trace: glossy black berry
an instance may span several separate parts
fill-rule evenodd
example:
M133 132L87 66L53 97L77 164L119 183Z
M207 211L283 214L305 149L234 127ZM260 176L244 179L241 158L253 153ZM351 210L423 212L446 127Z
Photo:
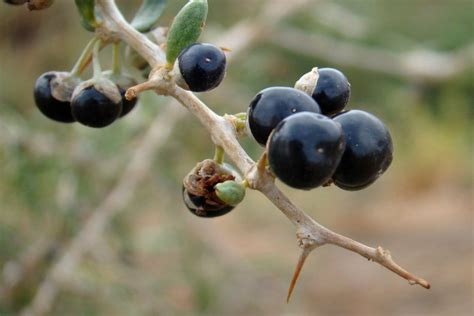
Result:
M308 112L301 112L288 117L279 123L270 137L268 145L268 158L270 167L274 174L283 182L292 187L300 189L310 189L315 188L328 182L336 169L344 152L345 144L343 133L340 125L336 123L332 120L322 115Z
M303 92L294 88L284 87L272 87L263 90L257 94L251 102L248 111L248 126L252 135L259 144L265 145L271 132L285 118L299 112L306 111L316 113L321 113L319 106L313 99Z
M114 122L119 116L122 110L122 103L120 94L116 85L109 81L101 85L84 83L86 84L79 86L75 92L71 103L72 113L75 119L82 124L90 127L99 128L107 126Z
M351 86L348 80L344 74L338 70L331 68L322 68L318 70L319 72L319 78L315 89L312 95L313 99L318 103L323 115L333 115L342 111L350 99L351 91Z
M178 57L178 63L179 71L185 84L181 84L177 79L177 83L193 92L201 92L210 90L216 88L224 78L226 70L226 57L223 51L219 48L211 44L199 43L195 43L184 49Z
M378 118L371 114L360 110L351 110L335 116L334 120L342 126L346 141L346 148L340 163L333 177L334 183L339 187L346 190L359 190L364 188L371 184L381 175L385 172L392 162L393 148L391 137L389 132L386 127Z
M183 187L182 190L183 200L186 206L190 212L197 216L210 218L224 215L234 209L234 206L226 205L222 205L222 203L217 203L203 196L198 196L190 193Z
M71 104L69 100L62 101L53 96L52 91L52 82L60 77L64 77L66 73L54 72L48 72L41 75L36 81L34 89L34 100L39 110L46 116L51 119L59 122L68 123L74 122L75 120L72 115L71 110Z

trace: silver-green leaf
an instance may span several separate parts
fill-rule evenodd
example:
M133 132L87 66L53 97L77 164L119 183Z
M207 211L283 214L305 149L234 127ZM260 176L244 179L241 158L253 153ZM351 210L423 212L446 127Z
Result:
M132 26L139 31L144 33L150 31L157 22L166 6L168 0L144 0L140 8L137 12L131 23Z
M176 16L169 30L167 41L167 61L168 65L172 65L182 50L188 46L196 42L200 35L205 25L208 12L208 5L207 0L190 0L180 11Z
M81 23L86 30L93 32L97 26L98 24L96 17L95 10L95 0L75 0L75 3L81 16Z

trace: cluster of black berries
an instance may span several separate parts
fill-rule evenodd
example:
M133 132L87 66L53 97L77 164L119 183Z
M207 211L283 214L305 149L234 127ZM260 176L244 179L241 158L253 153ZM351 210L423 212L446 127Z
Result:
M49 118L56 121L66 123L78 122L89 127L100 128L110 125L116 120L128 114L136 105L137 99L127 100L125 96L126 90L138 83L132 78L122 74L115 74L109 71L103 73L98 77L82 82L78 77L66 72L56 72L52 71L42 75L37 79L34 90L34 98L37 106L42 113ZM219 48L211 44L195 43L183 50L179 56L176 65L177 70L176 83L183 88L195 92L201 92L210 90L218 86L224 78L226 69L226 58L224 52Z
M373 183L390 166L393 150L391 136L383 123L372 114L359 110L343 111L350 98L351 88L347 79L340 71L330 68L321 68L317 84L311 96L297 89L284 87L274 87L266 89L257 94L251 103L248 112L248 126L251 133L258 143L266 147L270 169L284 183L295 188L308 190L333 183L344 190L360 190Z
M351 87L345 75L336 69L324 68L318 70L319 77L313 91L309 94L295 88L283 87L273 87L265 89L258 93L251 102L247 114L247 125L250 133L258 143L266 147L270 169L281 181L294 188L308 190L333 183L345 190L360 190L372 184L391 165L393 150L391 136L384 124L372 114L359 110L344 110L350 99ZM220 167L215 167L203 172L202 164L198 165L184 180L183 197L186 206L194 214L201 217L214 217L226 214L236 206L223 202L221 196L216 195L216 185L225 181L231 173ZM206 78L213 78L204 71L198 71L199 85L214 86L214 82L208 82ZM187 73L183 71L183 77L188 78L186 82L194 82L192 77L186 77Z
M123 75L116 75L111 72L104 72L100 78L95 78L82 82L76 77L66 72L52 72L43 73L37 80L34 89L34 97L36 105L43 114L49 118L56 121L66 123L78 122L86 126L97 128L105 127L111 124L116 120L128 114L136 105L138 99L128 100L125 97L125 93L128 88L136 84L136 82L133 78Z

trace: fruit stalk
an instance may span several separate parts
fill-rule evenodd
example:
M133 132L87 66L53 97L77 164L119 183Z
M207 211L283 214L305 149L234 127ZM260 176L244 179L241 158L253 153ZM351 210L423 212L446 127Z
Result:
M214 161L219 164L222 164L224 161L225 152L223 148L220 146L216 146L215 150Z
M100 49L100 41L98 41L94 43L92 55L93 55L92 64L93 62L93 79L99 80L102 76L102 69L100 63L100 59L99 55Z
M122 72L121 60L120 53L120 42L115 42L113 45L113 61L112 68L113 74L118 75L120 75Z
M74 66L71 71L71 76L79 76L85 68L85 65L89 63L89 60L93 49L96 43L99 39L98 37L93 37L88 43L82 52L79 58Z

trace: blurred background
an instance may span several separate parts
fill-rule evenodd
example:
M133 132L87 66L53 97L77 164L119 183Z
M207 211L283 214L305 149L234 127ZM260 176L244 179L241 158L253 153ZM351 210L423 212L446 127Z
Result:
M34 303L36 314L66 315L473 315L473 248L472 157L474 4L471 0L358 0L316 1L210 0L210 10L204 42L228 35L218 43L234 51L227 53L231 60L225 82L215 91L200 95L219 114L247 111L248 103L259 90L274 85L290 86L313 66L341 68L352 84L352 97L349 107L370 111L382 119L391 131L395 148L395 160L385 175L372 186L360 192L346 192L333 187L304 192L281 186L294 202L326 227L372 246L380 245L390 250L398 263L433 284L431 290L409 285L405 280L355 254L327 245L310 255L289 305L285 301L287 289L299 251L295 241L295 228L272 204L256 192L249 192L245 201L229 215L210 220L195 217L185 209L181 199L181 179L197 162L213 156L213 146L204 128L190 115L168 99L145 92L137 109L120 122L101 130L55 123L42 116L33 103L32 88L37 77L48 70L69 70L92 35L82 29L72 1L59 1L49 10L31 13L22 7L0 5L0 315L16 315ZM171 1L159 23L166 26L186 1ZM126 16L131 17L141 1L118 1ZM255 160L263 149L249 140L242 142ZM102 52L105 67L111 53L107 48Z

